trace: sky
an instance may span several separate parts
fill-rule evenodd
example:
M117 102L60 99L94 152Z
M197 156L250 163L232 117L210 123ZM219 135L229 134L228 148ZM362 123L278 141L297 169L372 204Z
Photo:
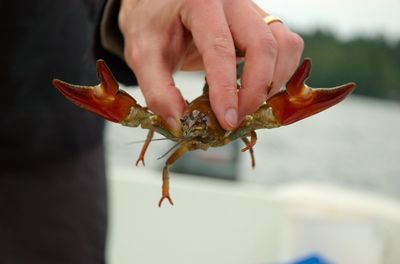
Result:
M400 0L335 0L333 1L319 0L255 0L256 3L269 13L278 16L295 31L308 31L317 28L328 29L342 38L347 39L357 36L382 36L390 41L396 41L400 40Z

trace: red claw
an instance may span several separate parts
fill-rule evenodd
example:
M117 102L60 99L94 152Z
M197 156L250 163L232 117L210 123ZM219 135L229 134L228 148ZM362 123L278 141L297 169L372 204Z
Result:
M306 58L288 82L286 86L286 90L279 93L271 97L267 102L272 108L273 113L281 125L287 125L308 117L324 110L340 102L355 89L356 85L354 83L350 83L333 88L319 89L314 89L308 86L304 83L310 74L311 66L311 60Z
M98 86L87 86L73 85L57 79L54 79L52 83L64 96L77 105L85 109L95 113L103 117L108 120L119 123L127 117L132 106L137 105L136 101L128 94L118 88L118 84L111 72L103 60L98 60L96 66L98 76L101 82Z

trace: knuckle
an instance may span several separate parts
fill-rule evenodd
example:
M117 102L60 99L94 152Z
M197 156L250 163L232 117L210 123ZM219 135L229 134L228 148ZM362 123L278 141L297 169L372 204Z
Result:
M143 41L139 40L137 41L133 41L125 42L124 53L124 57L128 65L132 67L134 70L141 66L146 61L147 61L156 54L156 50L155 50L150 47L152 45L147 45L145 44L149 42L147 41Z
M136 68L135 66L140 64L140 62L144 52L136 45L132 44L128 45L126 45L124 49L124 56L126 61L128 65L134 68Z
M302 38L297 34L296 33L292 33L290 34L289 34L286 40L286 44L291 51L296 54L300 54L303 52L304 48L304 42Z
M213 49L216 54L221 55L225 57L234 58L235 56L235 51L233 42L230 33L220 33L215 37L213 45Z
M279 49L278 43L274 37L272 33L270 33L266 32L265 34L261 34L259 37L259 40L256 45L257 45L257 49L258 48L265 54L272 57L276 57L278 53L278 47Z

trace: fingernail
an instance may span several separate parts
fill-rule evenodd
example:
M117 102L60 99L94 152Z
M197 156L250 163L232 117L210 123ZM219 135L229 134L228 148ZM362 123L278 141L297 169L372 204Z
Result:
M229 109L225 111L225 120L226 122L231 128L235 128L237 124L238 119L238 115L237 110L233 108L229 108Z

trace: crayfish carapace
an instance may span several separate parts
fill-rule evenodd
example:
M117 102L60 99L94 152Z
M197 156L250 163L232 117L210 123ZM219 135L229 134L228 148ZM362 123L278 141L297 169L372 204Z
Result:
M354 82L333 88L323 89L312 89L304 83L309 75L311 67L311 59L305 59L288 82L285 89L271 97L254 113L246 116L238 128L230 132L225 131L219 124L210 106L207 83L205 84L203 94L188 104L181 120L181 131L172 131L165 120L151 112L146 108L139 105L129 94L119 89L118 84L111 72L103 60L97 60L97 72L101 83L95 86L84 86L72 85L57 79L53 80L53 84L64 96L77 105L87 110L95 113L113 122L121 123L122 125L135 127L139 126L150 130L136 164L137 165L141 160L144 165L144 158L146 150L155 132L159 133L167 138L177 142L179 146L167 160L163 169L162 197L159 202L160 207L165 198L173 205L169 192L169 168L176 160L187 152L198 149L206 150L210 147L217 147L225 145L239 138L247 145L241 151L249 150L252 158L252 165L254 166L253 148L257 140L255 130L265 128L273 128L292 123L310 116L326 109L338 103L351 93L355 87Z

